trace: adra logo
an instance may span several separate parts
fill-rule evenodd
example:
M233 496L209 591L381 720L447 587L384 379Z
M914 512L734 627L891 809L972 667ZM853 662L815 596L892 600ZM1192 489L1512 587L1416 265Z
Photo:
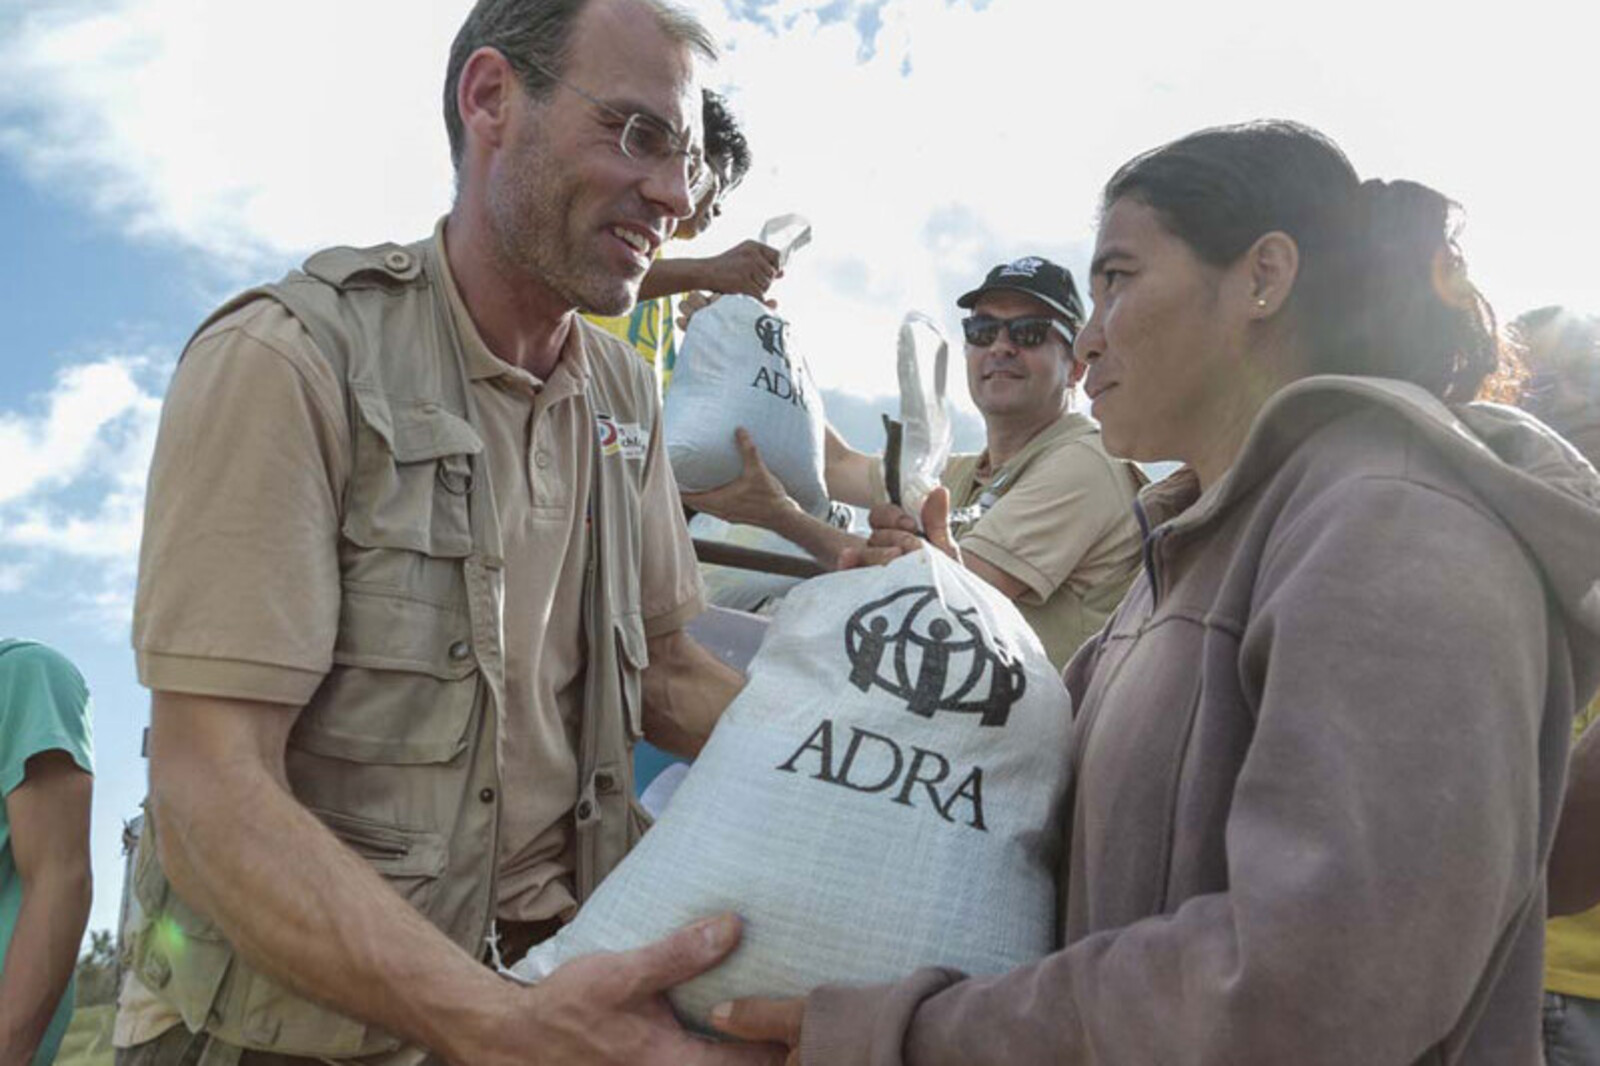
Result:
M775 316L763 315L754 324L755 333L764 350L777 359L777 366L761 365L751 383L751 388L760 388L778 399L788 402L805 410L809 410L805 393L786 350L787 322Z
M782 319L769 315L763 315L756 320L754 328L758 339L768 353L788 362L786 351L786 331L787 323Z
M947 606L934 586L911 586L864 605L847 618L844 637L851 686L864 693L877 689L904 703L906 712L928 720L941 713L975 715L978 728L1003 728L1027 684L1022 662L991 646L975 619L977 610ZM892 736L893 723L885 720L882 732L824 718L777 769L864 795L881 795L904 807L929 806L941 820L985 832L982 766L961 766L946 753Z
M938 711L979 715L981 727L1004 727L1014 704L1023 696L1026 681L1021 662L990 649L974 621L975 609L944 608L937 589L931 586L912 586L859 608L847 621L844 637L851 668L850 683L863 692L877 687L904 701L908 712L929 719Z

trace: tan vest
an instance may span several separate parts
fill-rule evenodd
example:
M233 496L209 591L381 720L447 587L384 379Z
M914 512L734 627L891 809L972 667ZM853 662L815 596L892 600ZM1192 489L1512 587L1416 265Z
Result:
M496 721L504 696L500 535L474 404L431 241L406 247L334 248L315 255L281 282L245 293L216 312L208 323L255 298L277 299L300 321L344 383L352 432L352 469L342 507L341 610L332 669L297 719L288 742L286 767L294 796L465 952L481 958L493 914L498 796ZM642 734L640 677L648 657L639 606L640 504L644 464L604 463L595 456L583 618L588 659L579 747L579 793L574 798L577 894L581 902L635 843L647 823L632 798L631 744ZM239 958L215 924L196 913L171 889L159 864L153 822L147 817L133 876L144 919L135 939L134 973L196 1031L204 1029L226 1044L287 1055L341 1058L398 1052L395 1062L416 1058L394 1035L301 999ZM651 430L652 410L636 410L624 369L603 358L592 360L588 387L595 410Z

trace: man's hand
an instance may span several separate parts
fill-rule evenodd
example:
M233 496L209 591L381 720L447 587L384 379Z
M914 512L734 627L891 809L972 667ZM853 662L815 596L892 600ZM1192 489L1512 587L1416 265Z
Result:
M739 922L732 915L724 915L692 925L654 944L626 953L593 955L573 960L530 990L521 990L526 997L528 1026L524 1061L594 1066L779 1066L786 1060L782 1046L715 1044L690 1035L676 1022L663 992L718 965L736 946L740 936Z
M678 303L678 314L675 320L676 326L680 332L687 330L690 322L695 314L714 303L719 298L719 294L695 290L688 292Z
M703 261L701 288L724 294L741 294L764 300L768 289L775 279L782 276L778 250L755 240L746 240L735 246Z
M836 567L842 553L862 550L862 539L811 516L794 500L761 460L759 451L747 431L741 427L736 430L735 437L743 459L743 469L740 476L730 483L704 493L685 493L682 498L687 505L733 523L752 525L770 530L806 551L826 567Z
M706 512L731 523L772 528L781 512L798 508L798 504L789 496L783 486L764 464L758 449L747 430L742 427L735 430L735 439L743 460L742 473L733 481L706 492L682 494L683 502L694 510Z
M743 1040L786 1046L789 1051L784 1066L800 1066L800 1048L805 1006L804 999L764 999L752 997L722 1004L713 1009L710 1021L721 1031Z
M922 510L924 536L918 534L916 522L900 508L891 504L878 504L868 513L872 531L865 548L845 550L840 556L838 569L843 570L867 566L885 565L902 556L919 550L926 542L960 563L964 560L950 533L949 524L950 500L948 490L938 485L925 499Z

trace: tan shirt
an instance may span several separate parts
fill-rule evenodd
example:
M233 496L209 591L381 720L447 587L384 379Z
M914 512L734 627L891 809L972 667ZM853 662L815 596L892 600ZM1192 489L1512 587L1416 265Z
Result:
M1103 626L1138 572L1141 538L1133 504L1141 479L1133 465L1110 457L1103 448L1098 427L1083 415L1067 411L997 470L991 469L987 452L952 456L940 479L951 493L953 531L963 552L984 560L1028 586L1016 603L1055 665L1062 668L1078 647ZM872 467L874 496L886 503L881 460Z
M298 705L305 703L330 668L339 609L338 510L350 467L349 424L339 384L301 326L277 303L263 299L217 322L191 345L169 389L150 481L134 626L140 680L149 688ZM503 541L507 705L500 726L501 779L499 917L531 921L575 910L570 813L578 790L575 747L584 660L580 602L586 552L585 529L596 417L584 390L591 359L636 360L629 347L578 321L548 382L501 361L487 349L446 277L478 410ZM643 461L647 466L642 512L653 517L641 532L641 611L651 637L680 627L701 609L700 581L659 433L653 435Z

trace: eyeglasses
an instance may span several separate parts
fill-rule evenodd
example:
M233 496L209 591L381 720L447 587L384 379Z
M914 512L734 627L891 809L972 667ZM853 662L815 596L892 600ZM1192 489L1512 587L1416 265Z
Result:
M1070 348L1073 342L1073 335L1059 319L1044 315L1021 316L1005 319L983 314L963 318L961 322L966 342L973 347L986 348L994 344L1003 328L1012 343L1020 348L1029 349L1044 343L1053 328L1062 336Z
M691 203L697 203L715 179L715 173L706 163L700 149L692 143L692 135L687 131L677 132L661 119L643 112L625 113L561 77L537 61L525 57L521 60L557 84L568 89L621 123L617 146L626 157L651 165L676 160L683 160Z

